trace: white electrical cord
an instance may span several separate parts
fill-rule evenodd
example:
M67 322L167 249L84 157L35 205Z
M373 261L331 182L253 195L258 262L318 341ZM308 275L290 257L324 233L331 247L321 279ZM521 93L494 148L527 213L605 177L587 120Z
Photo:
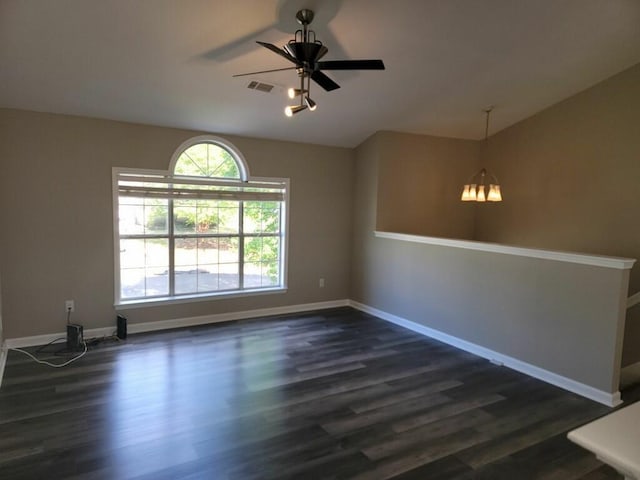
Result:
M78 355L65 362L61 364L54 364L44 360L40 360L30 353L26 351L19 348L9 348L8 350L16 351L24 354L28 356L35 361L40 364L46 365L51 367L58 368L64 367L68 365L82 357L87 353L87 345L83 340L84 351Z

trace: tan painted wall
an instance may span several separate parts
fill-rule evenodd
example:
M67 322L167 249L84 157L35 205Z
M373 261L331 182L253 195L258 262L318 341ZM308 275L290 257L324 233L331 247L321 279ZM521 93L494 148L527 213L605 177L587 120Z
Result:
M461 186L467 178L479 169L479 142L391 132L376 133L380 157L377 212L377 226L379 230L449 238L473 239L475 205L460 202Z
M3 317L5 337L12 338L64 331L65 320L64 299L75 299L76 309L72 319L88 328L115 325L111 170L112 166L167 169L173 151L185 140L203 132L197 132L84 118L0 109L0 261L3 278ZM347 298L349 293L353 151L349 149L280 142L222 135L242 151L253 176L287 177L291 179L289 258L289 288L288 293L130 310L125 312L131 323L316 302ZM318 277L325 278L326 288L318 288Z
M490 212L478 210L477 239L512 244L558 249L625 257L640 258L640 226L638 210L640 203L640 64L491 137L486 163L502 181L505 199L500 208ZM640 268L635 268L631 277L631 290L640 291Z
M640 223L637 208L640 204L640 64L605 81L491 137L488 144L386 132L377 134L379 174L377 205L377 230L477 240L512 245L634 258L640 259ZM497 204L461 203L459 199L461 186L482 165L497 175L502 185L505 201ZM629 310L626 326L623 365L640 361L640 307ZM640 264L631 271L629 294L640 291ZM499 115L499 105L493 115Z
M373 236L377 220L377 200L379 180L378 172L380 160L379 135L377 134L370 137L356 149L356 174L354 178L354 189L355 193L353 207L353 237L351 267L351 299L370 298L370 268L375 263L377 252L371 248Z
M505 201L490 210L479 208L476 223L476 235L478 240L509 244L635 258L640 258L640 64L601 83L491 137L488 154L484 159L488 168L497 174L503 185ZM640 308L636 308L628 314L623 364L640 361ZM631 272L629 294L640 291L640 265L636 264Z
M375 237L378 183L384 181L379 167L383 164L376 135L359 147L356 153L354 216L354 246L352 298L359 302L527 363L605 392L617 392L621 353L622 306L628 279L627 271L447 247L433 246Z

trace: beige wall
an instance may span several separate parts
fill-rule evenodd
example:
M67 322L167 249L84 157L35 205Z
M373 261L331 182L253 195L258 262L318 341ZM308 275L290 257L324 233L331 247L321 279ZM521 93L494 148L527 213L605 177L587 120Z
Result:
M356 164L354 180L353 219L353 229L351 269L351 299L369 298L371 294L369 281L371 274L370 268L374 265L378 253L372 247L372 241L376 227L378 202L377 201L379 178L378 174L380 161L379 134L370 137L356 149Z
M634 258L640 258L640 223L637 208L640 204L640 64L541 112L491 137L487 148L480 142L466 142L414 135L384 133L378 134L379 162L379 182L377 204L377 229L434 236L469 239L512 245ZM500 178L505 201L497 204L461 203L459 199L461 185L481 166L485 166ZM626 328L623 365L640 361L640 306L629 311ZM629 294L640 291L640 264L631 270ZM435 184L441 177L446 183L448 191L439 191ZM499 106L493 115L499 115Z
M487 167L496 173L502 182L505 201L490 210L479 207L476 223L477 240L526 246L591 253L640 259L640 64L601 83L491 137L486 163ZM628 312L623 364L640 361L640 307ZM640 265L636 264L631 272L629 294L640 291Z
M0 262L2 266L4 331L7 338L62 332L65 322L64 299L74 299L77 307L72 319L88 328L115 325L111 170L113 166L167 169L173 151L185 140L202 132L189 131L83 118L4 109L0 111ZM223 135L242 152L253 176L287 177L291 179L289 258L288 293L131 310L124 312L132 323L342 299L347 298L349 293L353 150L347 149L263 140ZM318 288L319 277L325 278L326 288Z
M478 209L477 240L636 258L640 258L640 225L637 208L640 204L640 64L556 105L491 137L488 154L484 159L487 167L498 175L503 185L505 201L492 211ZM640 290L640 268L636 267L631 276L631 293Z
M381 132L376 134L380 157L377 209L377 226L379 230L449 238L472 239L474 232L474 218L475 204L460 202L461 184L479 168L479 142L391 132Z
M636 305L636 306L627 311L624 340L622 366L628 366L640 362L640 307Z
M624 294L628 280L628 271L448 247L427 245L375 237L378 183L383 182L378 135L374 136L358 148L356 154L352 299L388 313L491 350L607 393L617 392L621 353Z

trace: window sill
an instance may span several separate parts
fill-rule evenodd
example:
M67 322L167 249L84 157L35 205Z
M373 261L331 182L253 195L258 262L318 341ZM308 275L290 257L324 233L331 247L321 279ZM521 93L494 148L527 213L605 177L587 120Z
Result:
M116 310L123 310L148 307L162 306L189 303L213 301L252 296L286 293L287 287L273 287L275 288L247 290L239 291L188 295L177 297L156 297L148 299L123 300L114 304Z

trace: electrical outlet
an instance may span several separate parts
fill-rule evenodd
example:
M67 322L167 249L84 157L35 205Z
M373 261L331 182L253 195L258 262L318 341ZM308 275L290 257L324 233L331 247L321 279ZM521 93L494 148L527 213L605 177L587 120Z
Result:
M320 278L319 281L319 288L324 288L325 284L325 280L324 278Z
M74 300L66 300L65 303L65 312L74 312L75 310L75 305Z

